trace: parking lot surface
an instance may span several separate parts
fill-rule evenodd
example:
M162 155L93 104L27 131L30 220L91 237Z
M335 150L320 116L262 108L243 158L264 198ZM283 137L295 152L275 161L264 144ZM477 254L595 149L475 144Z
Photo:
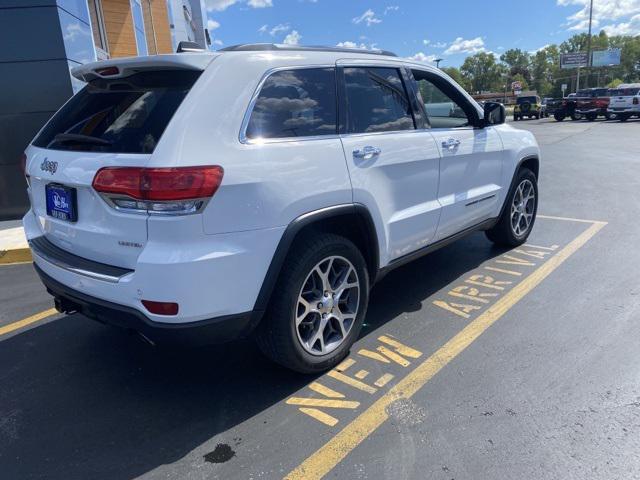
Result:
M393 272L374 288L365 327L347 360L332 371L316 377L297 375L265 361L250 340L195 350L160 349L149 346L136 337L75 315L43 314L53 305L30 264L0 265L0 477L10 479L220 479L403 478L464 479L497 478L640 479L640 363L637 356L640 333L640 283L638 279L640 224L640 122L557 122L547 119L518 122L515 126L533 131L542 147L539 217L527 245L511 251L497 249L478 233Z

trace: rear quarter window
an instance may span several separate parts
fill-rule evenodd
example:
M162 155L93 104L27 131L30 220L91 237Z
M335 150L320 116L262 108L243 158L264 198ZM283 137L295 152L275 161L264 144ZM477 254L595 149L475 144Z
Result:
M247 139L270 139L332 135L337 134L337 105L335 68L309 68L277 71L267 77L255 101L245 133Z
M199 76L201 71L174 70L168 71L142 72L125 78L111 79L97 79L90 82L57 112L33 142L35 146L49 149L119 153L152 153L172 117Z

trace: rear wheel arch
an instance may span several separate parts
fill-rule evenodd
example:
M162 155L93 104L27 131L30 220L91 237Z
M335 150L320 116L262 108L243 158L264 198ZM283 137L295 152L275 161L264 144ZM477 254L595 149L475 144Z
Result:
M273 256L254 306L255 311L264 312L268 305L276 283L288 254L300 239L315 232L332 233L345 237L356 245L365 259L370 278L375 279L379 269L379 246L374 222L369 210L362 204L347 204L329 207L303 214L292 221L285 230Z

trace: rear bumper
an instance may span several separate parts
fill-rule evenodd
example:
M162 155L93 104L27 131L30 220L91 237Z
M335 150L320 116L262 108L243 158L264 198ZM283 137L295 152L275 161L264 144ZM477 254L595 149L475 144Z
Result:
M609 108L608 111L610 113L617 114L624 113L633 115L636 114L640 114L640 106L636 106L634 107L617 107Z
M135 309L93 297L72 289L58 282L45 273L38 265L34 264L35 269L50 294L54 296L56 307L66 312L75 311L100 322L140 333L151 342L159 344L167 344L202 345L222 343L249 335L261 318L260 313L252 311L194 322L173 324L155 322L146 317L143 313Z
M607 114L608 109L606 108L588 108L584 109L576 109L576 113L578 113L582 115L592 114L603 115Z

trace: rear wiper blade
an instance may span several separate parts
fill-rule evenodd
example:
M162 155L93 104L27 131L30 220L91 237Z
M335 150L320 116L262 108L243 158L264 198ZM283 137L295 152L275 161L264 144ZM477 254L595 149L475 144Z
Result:
M112 141L92 136L80 134L61 133L56 135L47 147L49 147L54 144L65 143L74 143L96 145L108 146L113 144Z

